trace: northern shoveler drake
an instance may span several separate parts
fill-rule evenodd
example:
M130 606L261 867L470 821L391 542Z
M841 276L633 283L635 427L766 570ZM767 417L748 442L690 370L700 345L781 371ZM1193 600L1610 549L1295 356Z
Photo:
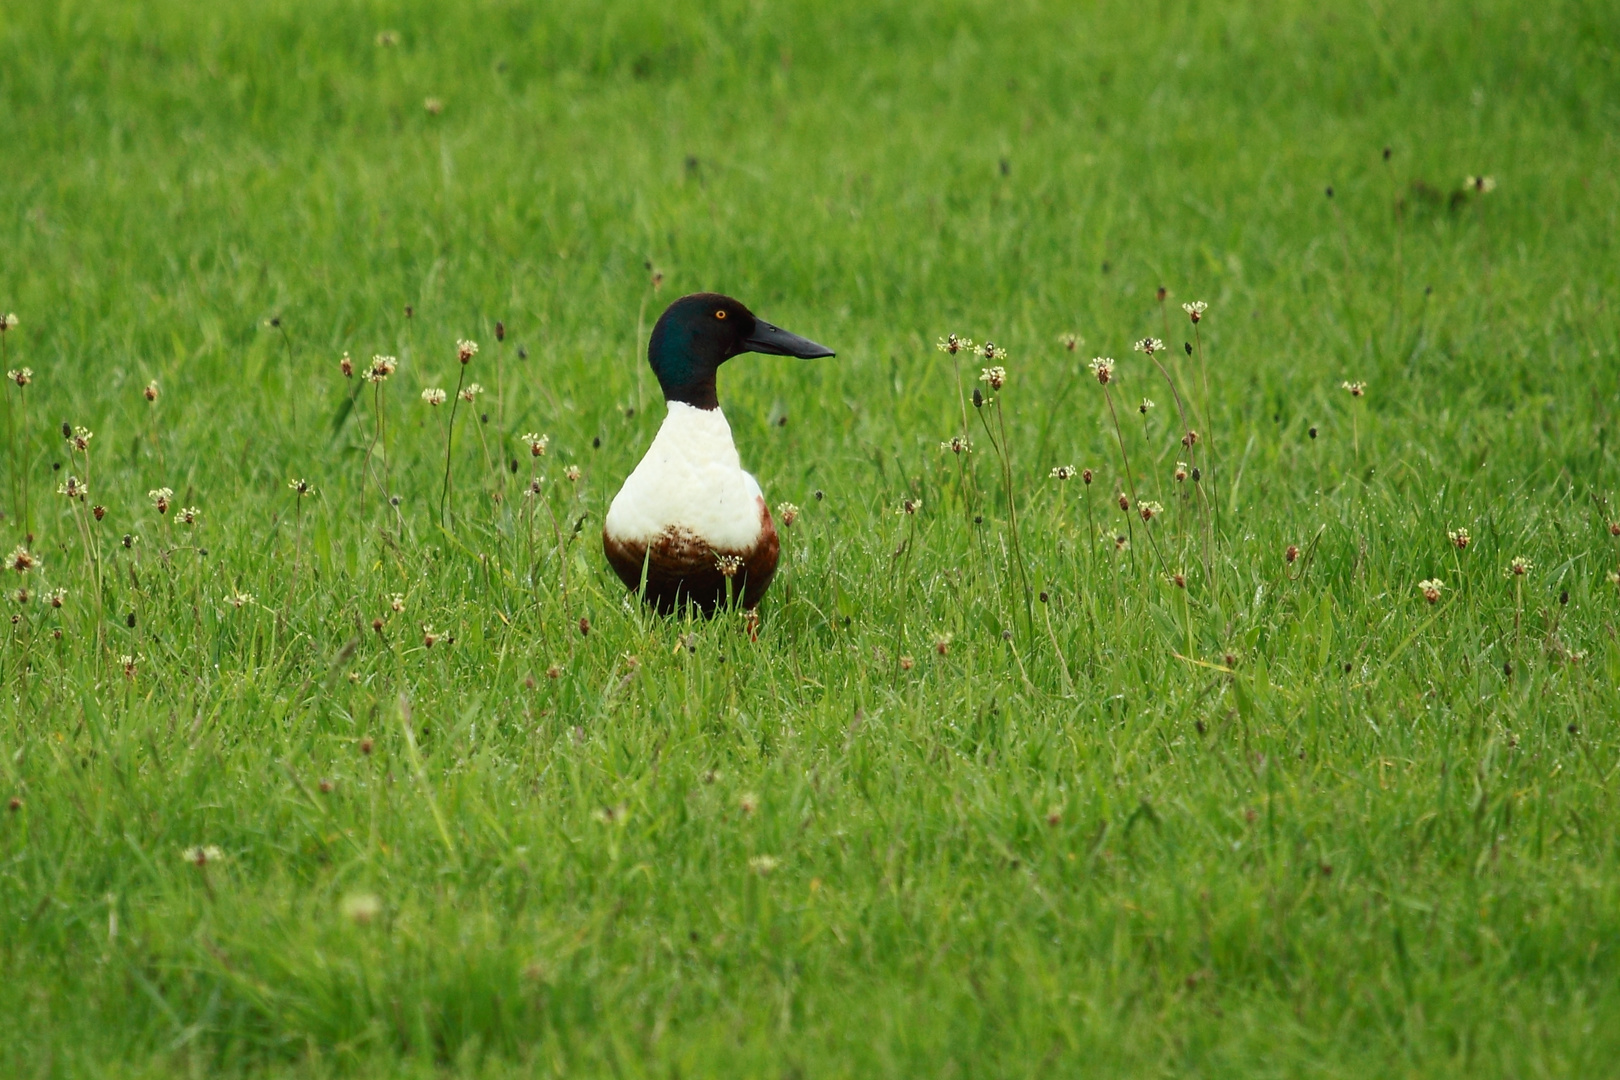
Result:
M757 606L775 573L780 541L757 479L741 468L739 455L716 395L716 370L727 360L747 352L808 358L833 357L834 351L761 320L739 301L716 293L699 293L675 300L660 317L649 339L648 360L663 391L669 411L652 444L613 501L605 518L603 540L607 560L624 584L664 614L687 602L710 614L729 596L748 610Z

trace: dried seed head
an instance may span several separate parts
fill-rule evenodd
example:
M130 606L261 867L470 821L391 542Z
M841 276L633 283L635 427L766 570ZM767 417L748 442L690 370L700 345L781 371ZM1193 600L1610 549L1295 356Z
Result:
M1187 585L1186 575L1182 572L1175 572L1170 575L1170 581L1178 588L1185 589Z
M899 663L901 670L906 671L910 671L914 666L915 661L910 655L900 656Z
M1092 469L1088 467L1081 470L1080 475L1084 484L1088 486L1092 484L1094 479L1094 473Z
M495 335L498 342L504 342L506 335L506 329L503 321L498 320L495 324L494 329Z
M1144 397L1138 407L1141 414L1145 416L1150 410L1156 407L1154 402L1150 399Z
M1128 512L1130 508L1130 502L1128 497L1124 492L1119 492L1117 498L1119 507L1122 512Z
M434 631L431 625L424 624L422 630L424 646L431 649L437 642L441 636Z
M1185 449L1190 449L1198 443L1199 439L1199 433L1195 430L1190 429L1182 436L1181 443Z
M374 749L374 742L372 738L368 737L364 737L359 741L358 748L363 755L370 756Z
M984 396L979 388L975 386L972 396L972 403L976 410L983 407L985 401Z
M1128 538L1124 535L1116 535L1114 539L1116 553L1124 550L1129 547L1129 543Z
M1189 475L1189 471L1187 463L1178 461L1173 474L1175 481L1179 483L1185 481Z
M392 611L396 613L402 613L405 608L405 598L403 594L396 593L391 595L389 601L389 605Z
M1284 552L1285 563L1291 565L1298 559L1299 551L1297 545L1289 544Z
M1431 605L1437 603L1441 596L1441 592L1444 586L1442 581L1438 579L1430 579L1419 582L1417 587L1424 599Z
M1105 386L1111 382L1115 365L1115 361L1111 358L1105 357L1096 357L1088 365L1100 384Z
M156 380L151 380L145 387L143 391L144 398L149 402L155 402L161 394Z
M908 498L903 499L897 511L898 514L909 516L919 513L923 506L923 500L919 498Z
M951 635L946 635L936 639L934 643L934 649L937 655L942 656L948 655L951 642Z
M1160 285L1156 291L1156 300L1162 303L1167 297L1168 294L1166 286Z
M1620 521L1610 521L1607 526L1609 532L1611 536L1620 537Z
M42 566L42 561L39 556L31 552L25 546L17 546L7 558L7 566L19 574L26 574Z
M587 617L582 616L578 622L578 629L581 636L588 636L590 629L590 624Z
M460 363L464 365L468 364L477 353L479 348L478 344L474 341L459 338L457 342L457 357Z

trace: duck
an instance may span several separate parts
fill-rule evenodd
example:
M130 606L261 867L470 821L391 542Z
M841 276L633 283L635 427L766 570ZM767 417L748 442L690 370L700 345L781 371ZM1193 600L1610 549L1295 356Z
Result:
M689 604L707 616L731 602L752 613L766 593L777 568L781 542L758 480L744 469L727 420L718 403L716 377L721 365L740 354L753 353L811 359L836 356L831 349L760 319L738 300L718 293L695 293L673 301L656 322L649 339L647 358L663 393L668 411L651 445L614 498L604 519L603 544L607 561L626 588L664 615Z

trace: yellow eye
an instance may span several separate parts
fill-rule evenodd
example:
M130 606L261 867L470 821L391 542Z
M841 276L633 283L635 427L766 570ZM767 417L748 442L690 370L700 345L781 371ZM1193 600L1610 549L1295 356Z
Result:
M723 320L727 317L727 313L724 309L720 309L715 312L715 319Z

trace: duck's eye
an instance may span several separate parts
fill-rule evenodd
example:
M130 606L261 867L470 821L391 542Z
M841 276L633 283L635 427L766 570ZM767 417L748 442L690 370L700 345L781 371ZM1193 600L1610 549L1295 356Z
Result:
M723 320L727 318L727 312L723 308L715 311L715 319Z

